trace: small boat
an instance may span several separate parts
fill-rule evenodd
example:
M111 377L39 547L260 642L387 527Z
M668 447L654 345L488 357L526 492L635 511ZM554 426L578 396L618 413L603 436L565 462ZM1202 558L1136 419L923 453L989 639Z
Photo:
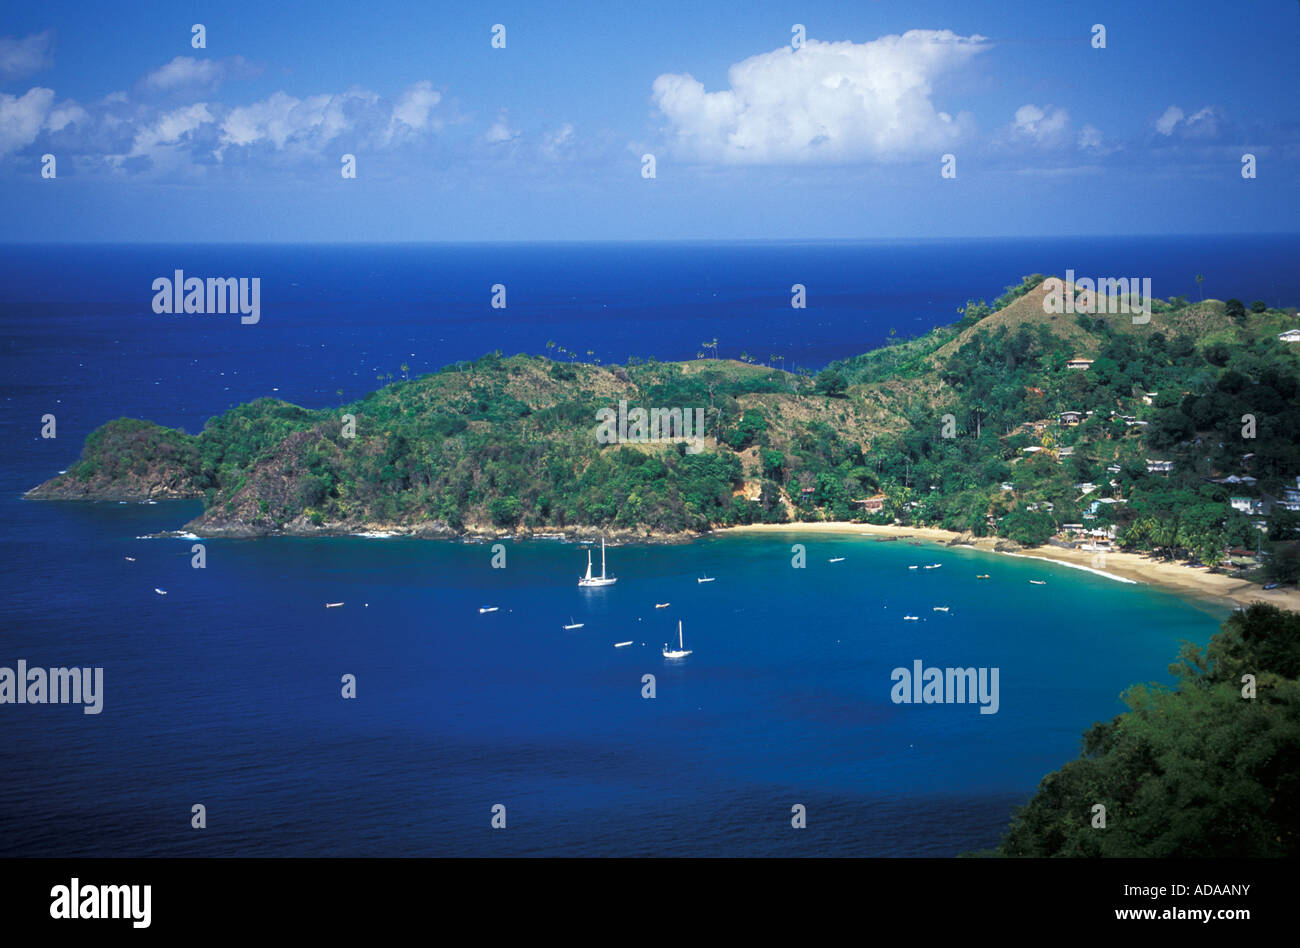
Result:
M1029 581L1031 584L1042 585L1046 585L1046 581L1038 580L1031 580Z
M834 563L843 562L845 559L845 557L836 557L828 560L829 563Z
M918 621L919 617L915 616L905 616L903 617L905 621Z
M578 583L579 587L601 587L614 584L618 579L606 576L605 540L602 536L601 543L601 558L602 566L601 573L598 577L593 575L591 552L588 549L588 563L585 575L579 578Z
M154 590L156 594L164 596L167 595L167 591L160 589L162 588L155 587Z
M975 579L981 580L990 578L990 574L978 574Z
M942 612L947 613L950 607L945 606L943 607L933 607L932 611L938 612Z
M135 562L135 557L127 556L126 555L125 560L129 562Z
M939 563L935 563L930 565L926 565L924 568L928 570L929 569L939 568L943 565Z
M344 606L345 602L335 602L331 603L325 603L325 608L329 609L334 608L338 608Z
M909 570L914 570L919 569L919 566L915 565L913 565L908 567Z
M682 632L682 623L679 619L679 648L671 651L667 644L664 645L662 653L665 658L676 659L685 657L693 653L691 650L685 650Z
M615 643L614 647L618 648L619 647L625 647L634 643L631 640L623 642Z
M575 623L571 616L570 624L564 625L562 629L567 630L581 629L580 628L584 627L585 623Z
M656 603L655 606L656 609L667 608L671 603L666 602L664 603Z
M697 579L697 583L706 583L715 581L716 578L704 576Z
M499 607L480 607L478 611L482 614L498 611Z

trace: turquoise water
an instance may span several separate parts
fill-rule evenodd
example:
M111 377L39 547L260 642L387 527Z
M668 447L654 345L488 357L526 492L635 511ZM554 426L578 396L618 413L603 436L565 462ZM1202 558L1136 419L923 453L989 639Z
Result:
M555 541L505 542L506 568L494 570L492 545L395 539L207 541L207 569L191 569L188 540L134 538L182 522L194 505L26 505L17 532L27 555L6 574L11 616L4 663L104 665L105 711L94 717L63 706L6 707L0 762L0 848L6 855L641 855L948 855L996 844L1013 806L1026 800L1043 774L1075 756L1083 729L1122 710L1116 695L1133 681L1164 681L1182 637L1204 642L1223 616L1157 591L1050 564L969 550L842 536L729 534L685 544L610 547L611 588L579 590L586 547ZM891 670L924 665L1000 668L999 711L982 715L975 704L898 705L890 702ZM79 582L59 595L37 594L41 568L77 549ZM692 656L677 662L660 656L680 618ZM209 828L190 830L190 806L207 806ZM794 804L807 807L807 830L789 826ZM356 675L357 698L341 698L342 675ZM506 806L507 827L493 831L491 808ZM807 567L790 565L795 541L806 546ZM656 697L642 698L645 674L655 675Z

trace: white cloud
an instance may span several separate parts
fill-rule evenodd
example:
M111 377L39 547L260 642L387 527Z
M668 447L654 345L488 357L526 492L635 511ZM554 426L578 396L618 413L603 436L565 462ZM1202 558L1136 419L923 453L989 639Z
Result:
M53 39L53 31L48 30L20 39L13 37L0 37L0 81L8 81L23 78L50 66L53 61L50 51Z
M653 83L653 100L668 122L677 147L693 158L726 163L769 163L864 158L887 159L951 144L969 127L969 116L954 116L936 109L931 99L933 82L939 76L968 62L985 45L983 36L961 37L949 31L914 30L864 43L808 41L800 51L785 47L735 63L728 71L729 89L710 93L689 74L662 74Z
M240 55L223 60L211 59L198 59L187 56L177 56L168 63L145 76L139 83L141 89L147 92L165 92L179 89L192 90L197 88L213 90L223 81L230 79L249 78L259 71Z
M573 142L574 126L570 123L566 122L553 132L545 134L541 147L542 152L548 157L554 158L559 156Z
M517 129L513 129L509 126L507 109L502 109L493 125L489 128L485 135L485 140L490 143L497 144L511 141L518 137L520 133Z
M90 115L86 110L76 103L69 100L50 110L46 118L44 126L45 130L56 132L60 131L69 125L80 125L90 121Z
M434 127L433 110L441 101L441 94L432 89L432 84L426 79L407 88L396 100L389 122L386 138L386 143L407 129L417 131Z
M1224 121L1224 116L1221 110L1214 106L1206 106L1189 116L1177 105L1172 105L1154 122L1157 133L1167 137L1174 136L1181 138L1211 138L1217 136Z
M1171 135L1175 127L1184 117L1184 111L1175 105L1171 105L1155 122L1156 130L1161 134L1167 136Z
M129 157L146 156L153 154L160 146L174 145L186 136L190 136L203 125L213 123L215 119L206 103L198 103L163 114L152 124L141 129L136 134Z
M1051 106L1041 107L1027 103L1016 110L1010 130L1012 137L1018 140L1049 147L1063 144L1067 139L1070 121L1068 112L1064 109Z
M1085 149L1100 150L1104 147L1101 132L1094 126L1088 124L1081 129L1078 138L1078 148Z
M50 89L38 87L31 89L21 97L0 93L0 156L32 144L39 133L53 102L55 93Z

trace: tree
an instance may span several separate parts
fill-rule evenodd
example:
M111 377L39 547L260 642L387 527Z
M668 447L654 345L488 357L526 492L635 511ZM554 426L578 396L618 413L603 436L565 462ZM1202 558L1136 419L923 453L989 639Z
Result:
M1203 274L1198 274L1194 277L1201 295L1202 303L1204 300L1204 296L1202 287L1204 280Z
M830 397L838 397L844 394L847 388L847 381L841 373L833 369L827 369L818 374L815 384L815 391Z
M1268 308L1267 303L1262 300L1255 300L1250 305L1251 312L1258 314L1266 312Z
M1226 301L1225 308L1225 314L1230 318L1238 322L1244 321L1246 313L1245 306L1241 300L1233 298Z

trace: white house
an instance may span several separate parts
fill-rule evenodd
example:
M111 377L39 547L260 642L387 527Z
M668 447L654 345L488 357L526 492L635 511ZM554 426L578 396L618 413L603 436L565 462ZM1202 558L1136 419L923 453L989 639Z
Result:
M1292 329L1278 335L1278 339L1281 341L1291 343L1300 342L1300 329Z

